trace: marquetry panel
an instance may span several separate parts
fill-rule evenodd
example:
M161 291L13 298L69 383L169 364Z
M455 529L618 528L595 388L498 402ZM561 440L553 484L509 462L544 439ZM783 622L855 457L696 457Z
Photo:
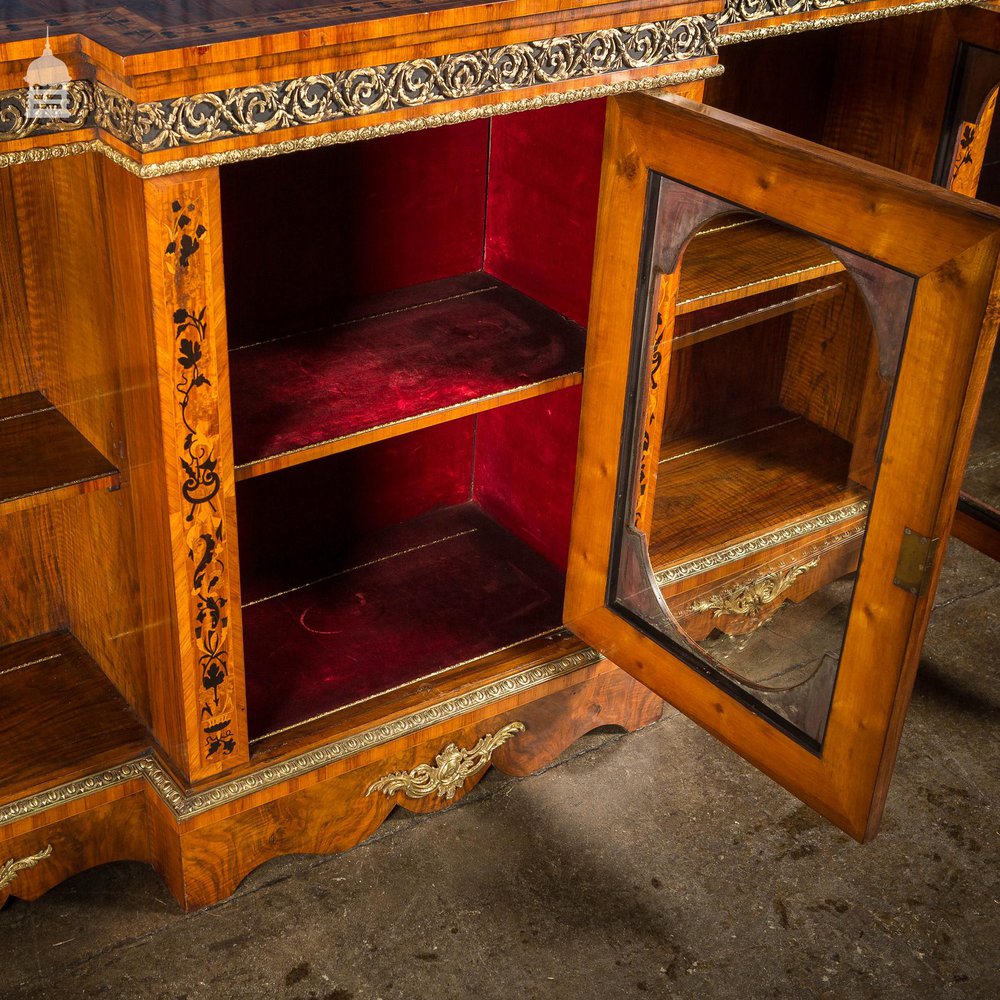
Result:
M178 760L194 780L227 769L247 756L236 551L235 500L222 268L220 211L217 173L208 171L173 180L148 181L144 188L162 442L165 498L173 557L172 568L180 662L176 730Z

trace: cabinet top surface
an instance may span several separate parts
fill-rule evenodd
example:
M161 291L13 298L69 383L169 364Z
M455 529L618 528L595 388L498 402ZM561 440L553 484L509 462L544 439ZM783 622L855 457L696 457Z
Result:
M631 90L684 85L719 73L718 47L723 41L800 28L785 22L808 20L811 26L855 16L865 19L914 6L914 0L581 0L343 0L316 4L297 0L118 0L5 0L0 11L0 167L96 149L143 178L211 166L257 155L255 147L284 152L424 126L421 119L445 122ZM966 2L962 0L915 0L929 6ZM48 30L52 52L40 60Z
M285 0L190 0L165 4L156 0L121 0L116 4L101 0L8 0L0 17L0 44L41 39L48 27L52 35L80 34L121 56L196 47L327 28L341 29L397 20L400 28L448 27L536 15L582 12L595 7L636 14L639 21L647 11L636 3L601 0L362 0L320 3ZM671 3L645 3L649 9L685 5L682 0Z

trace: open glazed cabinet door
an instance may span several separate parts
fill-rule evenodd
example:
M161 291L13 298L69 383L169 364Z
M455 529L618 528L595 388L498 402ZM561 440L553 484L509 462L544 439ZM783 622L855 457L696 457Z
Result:
M996 329L996 275L1000 236L1000 213L982 204L680 98L634 95L610 101L565 620L576 633L850 834L863 840L877 831L896 752Z

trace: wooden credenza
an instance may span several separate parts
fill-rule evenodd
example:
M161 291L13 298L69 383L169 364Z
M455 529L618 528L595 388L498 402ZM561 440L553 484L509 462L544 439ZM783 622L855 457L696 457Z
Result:
M283 853L343 851L372 833L394 807L437 810L460 798L491 765L527 775L597 725L648 725L667 698L858 839L876 833L995 334L1000 212L931 185L987 163L987 140L970 141L953 83L970 44L1000 50L1000 20L980 4L661 2L403 0L314 6L276 1L243 20L169 5L152 20L144 4L88 5L50 20L52 52L68 67L58 118L32 117L23 78L45 42L43 5L18 0L0 28L0 894L32 898L82 868L125 858L150 862L188 909L224 898L254 866Z

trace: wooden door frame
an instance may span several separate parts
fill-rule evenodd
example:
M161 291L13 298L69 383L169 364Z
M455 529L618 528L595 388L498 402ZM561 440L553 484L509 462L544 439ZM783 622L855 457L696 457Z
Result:
M609 102L565 616L571 629L859 841L877 832L941 563L939 553L927 595L918 598L891 584L904 527L934 538L948 533L999 318L995 280L1000 246L1000 212L921 182L675 96L628 95ZM606 605L613 519L619 477L632 331L644 322L646 305L629 291L640 287L650 173L661 174L909 274L916 280L913 304L866 542L822 753L814 755L629 624Z

